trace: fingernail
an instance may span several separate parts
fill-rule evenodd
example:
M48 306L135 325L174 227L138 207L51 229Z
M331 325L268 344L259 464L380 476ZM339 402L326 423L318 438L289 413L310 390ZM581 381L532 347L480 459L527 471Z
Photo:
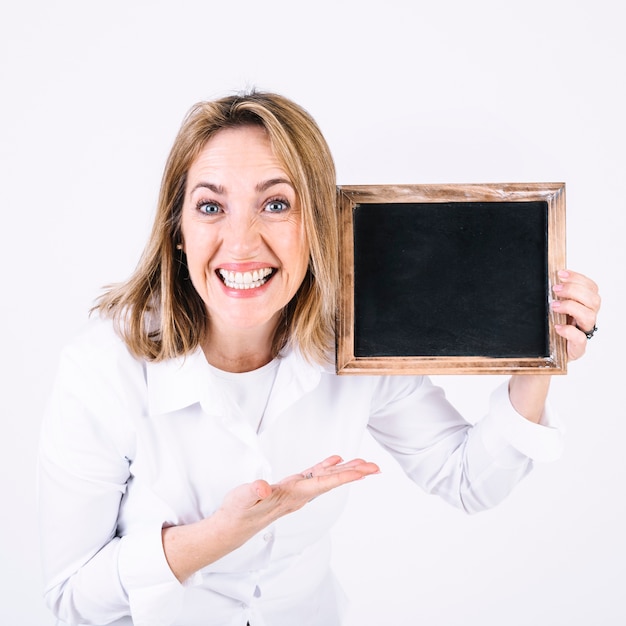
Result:
M561 302L559 301L552 301L550 304L550 305L552 309L556 309L560 308L561 304Z
M553 286L553 291L558 292L562 291L564 287L563 286L562 284L557 284Z
M559 270L558 272L558 276L562 278L568 278L570 275L568 271L566 270Z

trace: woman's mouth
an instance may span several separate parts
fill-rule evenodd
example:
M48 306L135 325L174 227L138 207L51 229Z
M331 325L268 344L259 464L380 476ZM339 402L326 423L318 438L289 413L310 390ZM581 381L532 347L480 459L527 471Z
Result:
M243 272L238 272L221 269L217 269L217 274L228 288L242 290L258 288L265 284L276 271L270 267L256 270Z

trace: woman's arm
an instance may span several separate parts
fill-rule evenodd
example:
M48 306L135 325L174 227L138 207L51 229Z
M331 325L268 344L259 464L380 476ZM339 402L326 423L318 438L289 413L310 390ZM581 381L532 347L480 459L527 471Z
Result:
M143 502L132 519L132 526L119 529L120 507L132 488L131 465L137 456L136 418L146 414L144 394L145 376L141 365L126 356L125 348L117 346L108 333L64 350L54 390L42 425L39 461L39 490L42 555L47 603L55 615L67 623L109 623L132 613L134 624L155 626L155 615L164 624L177 612L185 590L180 583L196 571L233 551L277 518L299 508L324 492L379 470L375 465L358 460L346 463L334 456L302 473L270 486L265 480L236 487L213 515L194 524L162 528L173 513L149 496Z
M558 273L560 282L553 287L556 298L551 305L554 310L568 316L572 323L565 325L558 325L554 328L558 334L566 339L568 359L572 361L582 357L586 350L587 338L586 333L595 328L598 313L601 303L597 285L590 279L583 275L569 270L563 270ZM518 413L533 422L539 423L543 414L545 402L550 384L550 376L542 375L513 375L509 384L509 393L512 405Z
M551 377L547 375L524 375L512 376L508 385L499 386L492 395L489 409L484 418L474 425L468 424L446 400L442 391L426 380L412 390L409 378L403 387L402 377L381 379L375 395L381 401L375 407L369 423L370 432L398 461L408 475L428 492L440 495L447 501L469 512L477 512L498 504L531 469L533 460L549 460L558 457L562 446L561 435L545 405ZM556 327L556 332L566 338L569 359L573 360L584 355L587 339L585 332L594 327L601 301L595 283L581 274L563 270L559 275L561 282L554 288L557 298L551 306L571 318L573 323Z
M359 459L344 463L340 457L332 456L299 474L291 476L274 485L261 480L239 486L228 494L219 510L208 518L192 524L163 528L163 547L169 566L181 583L198 570L216 561L237 548L280 517L298 510L311 500L335 488L380 471L376 465Z

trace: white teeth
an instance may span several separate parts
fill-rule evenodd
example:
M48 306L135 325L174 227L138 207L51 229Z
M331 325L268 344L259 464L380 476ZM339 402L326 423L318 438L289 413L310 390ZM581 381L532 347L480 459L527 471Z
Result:
M259 269L252 272L236 272L220 269L218 271L224 282L227 287L237 289L247 289L258 288L267 282L267 279L274 271L270 268Z

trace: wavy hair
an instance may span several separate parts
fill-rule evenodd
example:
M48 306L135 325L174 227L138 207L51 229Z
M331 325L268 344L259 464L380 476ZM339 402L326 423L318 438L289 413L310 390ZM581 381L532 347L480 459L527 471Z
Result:
M93 310L114 320L117 329L132 353L141 358L157 361L184 355L194 350L210 331L208 314L204 303L188 278L185 255L177 246L181 239L181 216L189 168L211 137L223 129L249 125L262 126L267 133L276 156L290 177L299 199L310 252L308 270L298 291L285 308L273 341L274 357L288 344L296 345L309 361L324 362L334 342L336 296L338 283L337 250L336 180L334 163L328 146L316 122L303 108L281 95L260 91L197 103L189 110L175 139L164 169L155 219L149 239L135 271L127 281L109 287L97 301Z

